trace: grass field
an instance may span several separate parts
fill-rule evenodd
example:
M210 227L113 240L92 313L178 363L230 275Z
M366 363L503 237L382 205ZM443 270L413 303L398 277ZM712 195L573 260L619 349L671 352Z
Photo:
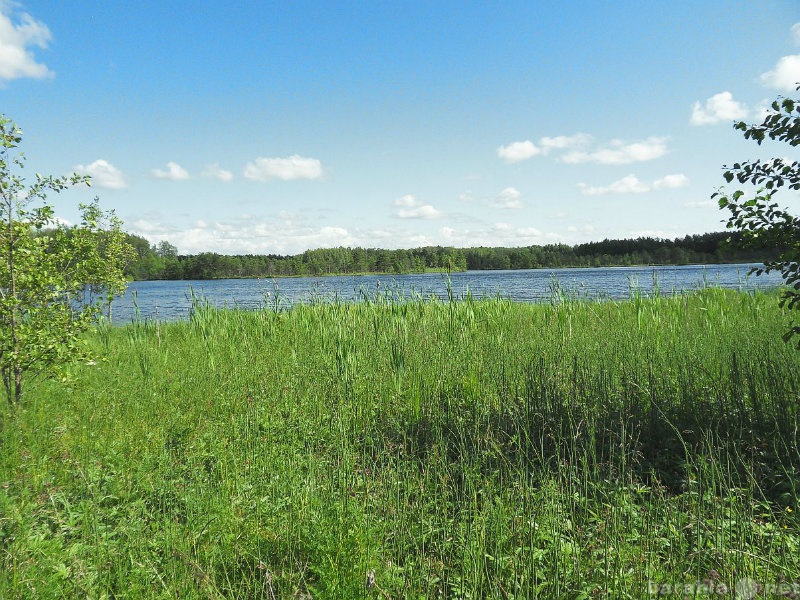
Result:
M101 359L74 367L69 381L32 383L19 410L0 409L0 598L640 598L649 595L761 593L763 597L793 597L792 584L800 581L799 452L800 352L780 339L789 319L777 306L777 294L750 294L708 289L680 297L593 303L555 296L550 304L528 305L502 300L402 301L386 296L355 304L317 303L280 311L223 311L197 306L188 323L139 322L123 327L101 326L88 337Z

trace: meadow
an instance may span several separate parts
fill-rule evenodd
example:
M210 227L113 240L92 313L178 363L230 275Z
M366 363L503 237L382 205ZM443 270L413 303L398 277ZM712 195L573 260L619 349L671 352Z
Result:
M800 351L781 340L790 316L777 306L778 293L747 293L710 288L675 297L632 296L628 301L583 301L556 293L548 304L531 305L502 300L407 300L385 292L357 303L323 302L253 311L213 309L198 301L188 322L138 321L119 328L101 324L86 339L100 357L95 363L75 365L66 381L36 381L17 410L0 408L0 598L636 598L662 596L794 597L793 582L800 582L799 452Z

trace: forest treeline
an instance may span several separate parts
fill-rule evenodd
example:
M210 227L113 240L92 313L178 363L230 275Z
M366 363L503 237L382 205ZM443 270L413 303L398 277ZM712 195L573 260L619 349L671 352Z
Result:
M155 246L142 237L128 233L128 241L135 247L136 259L127 267L127 275L134 280L153 280L157 279L190 280L370 273L418 273L430 271L447 271L648 265L667 265L760 262L775 258L778 249L744 250L736 247L736 234L719 232L668 239L641 237L636 239L606 240L575 245L554 244L519 247L484 247L462 248L435 246L412 249L337 248L309 250L297 255L229 255L207 252L191 255L179 255L175 246L164 240Z

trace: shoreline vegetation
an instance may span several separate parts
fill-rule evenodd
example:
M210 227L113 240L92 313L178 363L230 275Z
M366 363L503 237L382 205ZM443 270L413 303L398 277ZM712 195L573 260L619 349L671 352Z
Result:
M400 274L460 271L579 267L677 265L763 262L776 259L780 248L742 249L736 245L741 235L735 232L718 232L673 239L643 238L594 242L571 246L560 244L511 248L501 247L454 248L438 246L396 250L345 247L310 250L297 255L231 255L206 252L194 255L179 255L176 247L165 241L153 246L143 237L128 234L128 242L135 248L135 258L126 268L126 276L133 280L194 280L372 274Z
M780 340L791 314L778 306L779 291L745 292L709 288L675 297L633 295L630 300L599 302L556 296L547 304L523 304L501 299L401 301L378 292L362 303L309 303L282 310L220 310L198 302L187 322L140 320L118 328L101 322L85 339L101 360L75 365L64 382L34 381L16 412L0 409L0 597L285 598L639 598L664 592L699 596L779 590L791 595L800 579L800 447L800 352Z

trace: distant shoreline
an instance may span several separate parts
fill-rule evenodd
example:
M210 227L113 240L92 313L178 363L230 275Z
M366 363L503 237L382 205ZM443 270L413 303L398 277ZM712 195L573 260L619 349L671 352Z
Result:
M191 280L269 278L273 277L407 274L559 268L610 267L757 263L778 259L780 248L742 248L738 246L738 233L716 232L673 239L642 238L591 242L571 246L564 244L535 245L519 247L456 247L434 246L391 250L375 248L343 247L313 249L296 255L256 254L231 255L206 252L182 256L174 246L166 241L153 246L144 238L128 234L128 240L137 255L126 270L126 276L133 280Z
M296 274L283 274L252 276L229 276L211 277L202 279L178 278L132 279L128 281L210 281L231 279L232 280L258 280L342 277L379 276L392 276L438 274L479 272L526 271L551 270L555 269L566 270L616 268L681 267L696 267L720 265L755 265L764 264L760 261L748 261L731 260L727 261L680 263L646 263L624 264L584 265L549 265L526 268L514 269L494 268L449 270L445 269L430 269L423 271L398 272L392 271L340 272Z

